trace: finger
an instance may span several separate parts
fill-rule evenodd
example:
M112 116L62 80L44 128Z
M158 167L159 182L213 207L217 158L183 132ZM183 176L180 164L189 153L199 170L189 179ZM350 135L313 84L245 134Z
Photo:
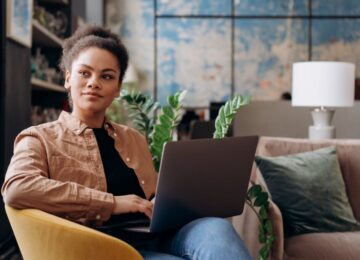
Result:
M147 207L153 208L153 203L147 200L139 198L141 199L138 201L139 204L144 205Z
M148 217L151 219L152 217L152 207L150 207L144 204L140 205L139 206L139 210L143 213Z

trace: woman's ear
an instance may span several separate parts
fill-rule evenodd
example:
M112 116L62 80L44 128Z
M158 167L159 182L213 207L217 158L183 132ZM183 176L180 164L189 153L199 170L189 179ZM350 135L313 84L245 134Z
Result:
M70 86L69 82L70 78L70 72L67 70L66 69L65 76L65 80L64 87L68 90L70 90Z

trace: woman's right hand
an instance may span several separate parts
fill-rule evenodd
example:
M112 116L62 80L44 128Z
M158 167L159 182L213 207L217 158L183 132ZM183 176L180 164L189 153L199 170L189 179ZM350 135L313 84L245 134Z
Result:
M122 196L114 196L115 202L115 204L113 212L114 215L128 213L135 213L140 212L146 214L151 220L152 216L153 208L153 203L136 195L124 195Z

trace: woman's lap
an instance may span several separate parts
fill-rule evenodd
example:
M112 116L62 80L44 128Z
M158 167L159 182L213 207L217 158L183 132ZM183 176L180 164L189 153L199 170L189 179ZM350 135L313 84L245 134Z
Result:
M154 251L147 247L143 252L140 247L138 251L142 252L145 259L180 259L209 259L251 259L251 258L243 242L236 232L231 223L224 219L211 217L198 219L187 224L170 237L168 233L156 250L154 247ZM169 258L172 256L177 256L177 258Z

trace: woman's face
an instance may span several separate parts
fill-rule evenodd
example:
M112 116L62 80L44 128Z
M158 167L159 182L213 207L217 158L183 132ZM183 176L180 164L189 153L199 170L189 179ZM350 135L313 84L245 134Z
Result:
M112 102L114 98L119 96L120 87L119 84L120 68L116 57L109 51L95 47L90 47L80 52L78 56L73 61L71 67L71 71L66 71L65 88L71 92L74 112L83 114L94 113L105 113L106 109Z

